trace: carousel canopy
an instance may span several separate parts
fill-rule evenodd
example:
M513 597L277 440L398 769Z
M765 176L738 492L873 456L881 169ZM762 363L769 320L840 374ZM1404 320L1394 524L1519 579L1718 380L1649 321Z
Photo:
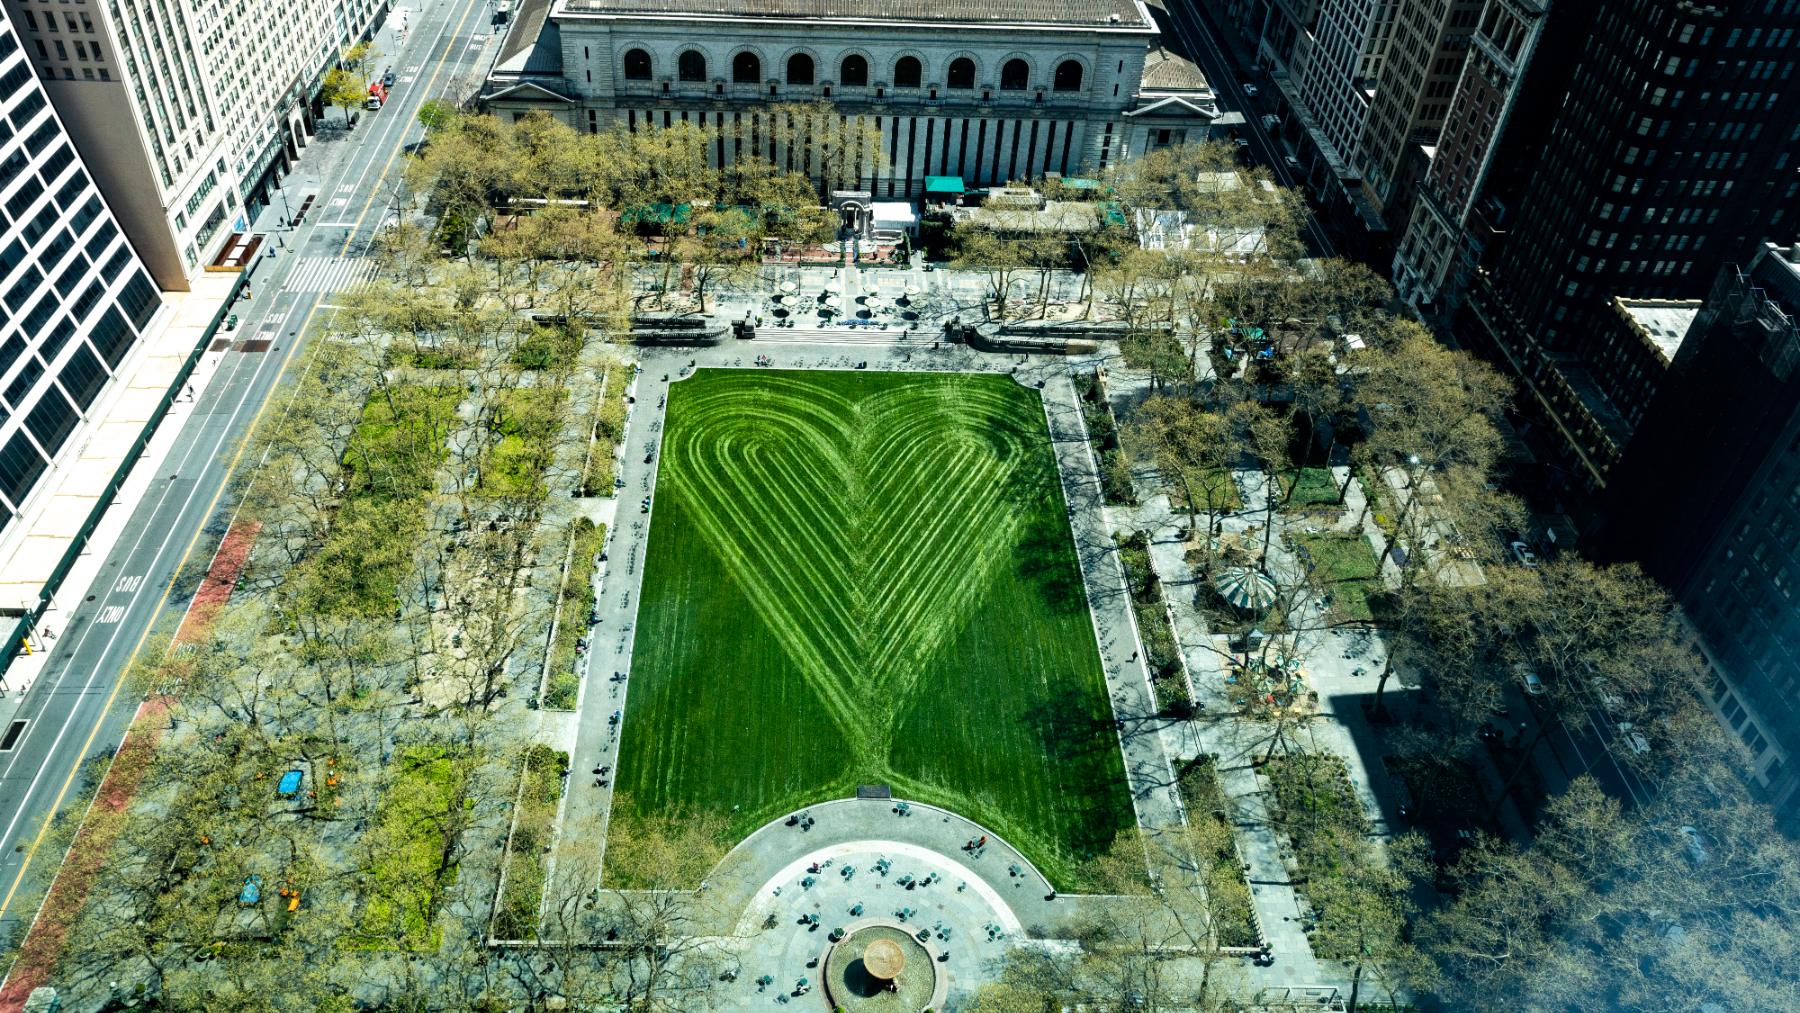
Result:
M1226 601L1234 607L1248 611L1265 609L1274 604L1277 594L1274 582L1261 570L1244 567L1233 567L1222 571L1214 578L1214 587Z

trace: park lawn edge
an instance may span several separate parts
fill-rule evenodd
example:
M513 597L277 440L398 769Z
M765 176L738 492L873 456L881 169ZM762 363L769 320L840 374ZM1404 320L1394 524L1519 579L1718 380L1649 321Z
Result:
M753 796L723 795L725 789L710 787L694 797L667 794L660 771L676 760L699 762L679 748L658 742L688 734L674 729L697 722L697 733L714 733L716 724L703 714L672 709L669 703L645 704L648 699L672 692L666 681L694 678L659 665L655 651L682 651L680 644L664 647L654 631L678 620L659 615L665 582L711 598L731 576L712 571L722 564L716 559L702 568L707 576L696 586L685 573L692 564L677 554L674 542L659 544L677 526L686 533L681 549L713 559L713 550L700 546L692 518L682 519L688 504L670 493L682 487L679 447L686 434L684 395L699 388L705 396L733 396L729 385L744 383L742 396L755 397L762 386L794 383L796 390L811 390L819 384L860 397L883 397L896 388L920 384L920 398L951 396L954 388L930 389L937 382L971 384L1002 406L994 410L1018 426L1012 433L1033 456L1007 465L1027 468L1039 484L1029 485L1032 509L1053 520L1054 543L1050 549L1032 548L1053 558L1074 588L1082 588L1073 535L1069 528L1060 477L1044 415L1042 395L1007 377L990 374L823 373L776 371L756 372L703 370L671 390L657 490L657 516L651 527L634 653L633 688L622 733L620 769L628 797L654 799L649 805L700 806L722 812L729 800L731 811L725 844L732 844L768 821L811 804L853 795L868 766L847 757L839 773L785 786L777 776ZM1081 868L1104 849L1069 847L1075 839L1093 840L1088 829L1075 837L1043 836L1049 826L1087 827L1103 813L1106 839L1135 824L1109 700L1105 692L1093 622L1084 592L1076 595L1077 608L1054 620L1063 644L1086 678L1054 675L1060 692L1091 696L1092 728L1102 729L1080 760L1083 781L1089 768L1106 770L1104 791L1112 798L1093 803L1095 786L1088 782L1073 796L1088 795L1079 815L1068 816L1066 798L1057 804L1062 814L1038 824L1039 817L1014 818L1007 813L1012 794L1006 780L979 785L958 780L937 788L931 778L911 775L903 768L883 769L879 778L900 796L928 805L941 805L978 822L1005 838L1059 887L1077 888L1086 882ZM744 659L730 638L707 640L713 657L732 659L715 675L746 679ZM1047 747L1037 747L1019 761L1036 770L1057 764ZM760 623L753 609L740 605L732 619L734 627L755 627ZM700 638L707 632L690 615L681 628L681 637ZM970 616L959 613L950 618L958 632L971 624ZM1020 582L1002 570L997 578L1003 584ZM751 747L739 750L738 756L752 756L765 751ZM962 634L954 631L936 649L954 643ZM909 712L896 711L894 721L913 721ZM1016 548L1008 552L1006 567L1014 565ZM804 753L830 749L815 743ZM968 424L954 418L942 423L953 426ZM929 480L942 484L944 476L933 474ZM703 430L707 442L719 434ZM1069 678L1087 683L1078 688ZM691 592L685 607L692 609Z

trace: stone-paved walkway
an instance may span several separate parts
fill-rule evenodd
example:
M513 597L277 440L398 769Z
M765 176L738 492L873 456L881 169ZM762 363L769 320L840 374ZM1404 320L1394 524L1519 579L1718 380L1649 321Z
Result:
M1127 588L1126 578L1112 535L1113 526L1104 507L1098 465L1086 432L1074 383L1064 371L1048 377L1043 391L1047 419L1071 520L1082 575L1121 738L1127 778L1140 825L1155 840L1159 832L1185 826L1175 782L1175 773L1164 731L1168 722L1155 718L1157 710Z
M1182 824L1173 760L1209 751L1223 756L1228 791L1238 799L1259 799L1253 773L1228 758L1247 755L1254 732L1204 695L1223 688L1213 652L1187 650L1203 703L1215 718L1186 723L1153 717L1156 709L1111 532L1150 520L1157 529L1176 524L1163 497L1160 517L1103 508L1096 462L1084 431L1070 370L1092 364L1064 359L979 353L962 346L931 347L936 332L829 332L785 328L755 342L644 352L620 470L623 482L607 544L608 561L597 575L599 623L591 633L590 667L575 720L572 775L561 820L584 831L560 834L552 861L550 897L587 893L602 858L611 788L596 786L591 768L615 765L619 731L611 716L623 710L629 683L609 681L614 672L629 672L633 626L650 515L633 508L653 490L657 456L644 460L661 436L664 394L690 365L743 368L758 354L772 354L776 368L848 368L864 360L870 369L1012 372L1025 384L1041 387L1113 707L1122 724L1121 747L1139 822L1152 834ZM749 927L742 959L745 1004L775 1000L754 988L754 979L766 972L791 988L815 942L810 931L774 904L773 890L798 868L829 858L868 866L882 847L906 847L912 862L963 882L971 872L987 888L958 900L933 901L935 916L963 922L985 907L998 925L1021 925L1026 936L1055 938L1076 916L1107 898L1063 896L1047 901L1048 885L1021 857L1022 877L1007 875L1014 858L1003 842L991 840L986 856L972 862L959 846L983 832L957 817L913 803L915 816L901 819L883 802L845 800L812 806L815 827L804 834L776 823L743 842L709 879L709 908L743 912L736 927ZM1242 966L1235 975L1251 988L1315 986L1329 972L1310 956L1276 843L1259 818L1246 820L1246 851L1258 905L1277 960L1272 968ZM1152 550L1159 569L1172 584L1183 578L1163 538ZM977 980L979 965L999 950L961 969ZM1011 917L987 902L988 891L1002 900ZM777 914L776 929L761 928L767 912ZM799 902L825 907L824 894ZM757 968L759 958L783 970ZM1186 645L1194 633L1178 628Z
M947 957L939 968L950 974L952 1006L990 976L1007 947L1026 937L1056 937L1084 916L1091 898L1060 896L1050 901L1049 885L1030 863L993 833L954 814L912 801L902 816L891 800L851 799L821 803L802 811L812 821L805 831L778 818L738 844L705 881L711 907L736 924L721 927L720 936L730 935L741 972L734 994L746 1006L778 1001L776 995L804 977L819 981L815 959L825 950L830 932L862 917L899 917L904 908L906 923L931 931L934 942ZM762 992L754 981L766 973L779 986ZM966 843L986 837L988 843L978 851L964 850ZM800 920L817 915L816 929Z

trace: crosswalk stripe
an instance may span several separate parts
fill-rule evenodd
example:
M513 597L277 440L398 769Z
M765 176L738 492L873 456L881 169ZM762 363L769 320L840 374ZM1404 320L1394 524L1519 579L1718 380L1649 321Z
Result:
M335 292L369 279L374 273L374 263L368 258L341 258L326 256L301 257L290 274L284 286L285 291Z

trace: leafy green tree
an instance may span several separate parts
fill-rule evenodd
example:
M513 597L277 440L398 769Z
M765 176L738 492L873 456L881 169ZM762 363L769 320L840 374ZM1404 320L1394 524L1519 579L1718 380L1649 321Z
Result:
M460 114L456 105L448 99L433 97L421 103L415 115L417 120L425 129L429 135L452 125Z
M346 127L350 122L350 111L361 106L367 96L366 88L358 75L340 66L327 71L322 86L322 94L327 104L340 108L344 112Z

